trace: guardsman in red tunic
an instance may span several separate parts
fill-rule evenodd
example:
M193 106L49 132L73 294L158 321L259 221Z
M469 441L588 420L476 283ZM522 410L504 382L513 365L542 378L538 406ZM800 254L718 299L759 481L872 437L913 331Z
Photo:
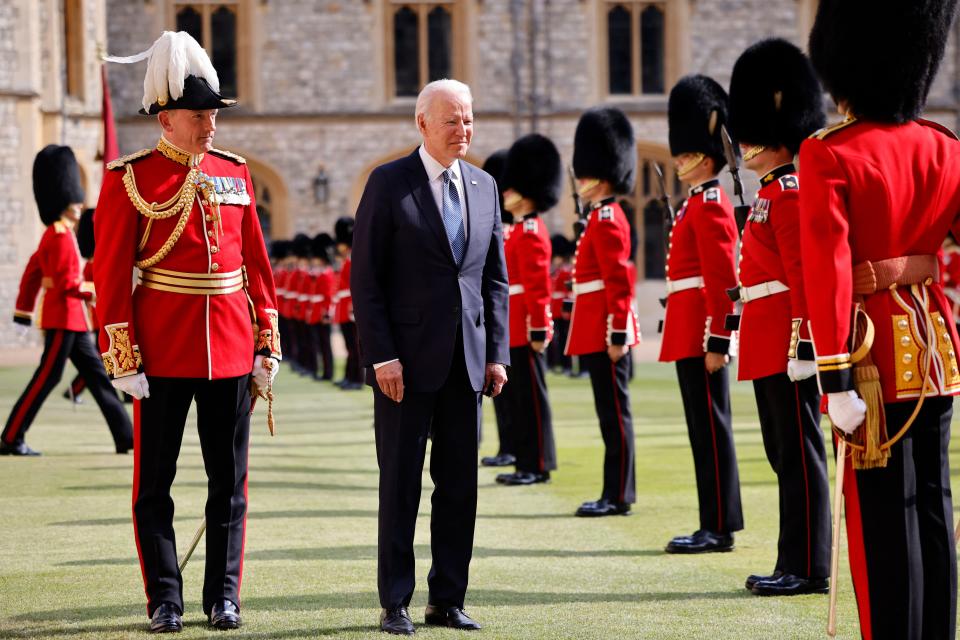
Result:
M278 324L281 337L281 351L289 356L291 352L289 324L289 315L286 309L287 296L286 285L292 273L290 266L291 241L285 240L274 240L271 245L270 252L273 271L278 308Z
M305 234L299 232L292 241L292 253L295 258L295 268L287 284L286 290L288 298L289 321L292 333L292 341L295 345L292 355L288 353L288 359L296 372L301 375L307 375L311 374L307 363L313 351L311 340L305 321L305 313L309 295L310 278L311 238Z
M32 323L44 332L44 349L38 368L12 409L0 438L0 455L35 456L40 454L25 444L24 438L44 401L61 379L67 358L71 360L86 381L111 430L117 453L126 453L133 445L132 423L103 371L96 348L89 334L91 327L86 303L93 298L93 287L83 279L75 230L80 218L85 195L80 182L79 166L70 147L49 145L37 154L33 168L33 188L41 219L47 227L36 252L31 256L21 281L13 320L23 334Z
M332 251L335 244L331 236L324 232L314 237L312 243L312 275L306 319L311 335L314 352L312 358L314 379L328 381L333 379L333 359L331 343L331 317L332 301L335 285L335 274L332 267L333 261ZM316 365L318 358L322 366L322 374Z
M511 394L514 387L510 384L506 384L498 395L492 398L497 425L498 439L498 450L496 455L481 457L481 466L497 467L510 466L515 464L516 437L513 422ZM501 183L504 167L509 149L500 149L492 154L485 160L482 169L493 177L497 183L499 196L504 247L506 247L513 229L514 221L512 214L505 209L503 201L503 189Z
M808 45L814 68L846 119L805 139L800 150L800 235L807 306L817 359L819 381L836 434L849 440L844 493L849 560L859 612L861 635L866 639L954 639L956 634L957 574L949 451L953 396L960 391L957 355L960 345L939 269L941 247L946 234L960 235L960 144L950 130L919 118L944 51L956 9L955 0L926 0L883 4L882 10L863 0L821 0Z
M551 294L551 313L554 319L555 337L550 346L550 352L552 356L548 363L555 370L564 374L569 374L571 370L571 358L563 353L569 329L569 311L564 310L564 301L569 298L572 287L572 278L573 270L571 260L574 250L574 244L564 236L556 233L551 239L553 268Z
M541 214L557 204L561 189L562 166L559 153L550 139L538 134L529 134L516 141L509 150L499 186L503 192L504 206L514 218L514 228L504 247L510 294L509 315L510 359L509 386L513 386L509 407L515 440L516 472L497 475L497 482L506 485L528 485L549 481L551 472L557 468L556 453L546 379L546 350L553 337L550 290L551 242Z
M94 251L93 220L94 208L89 208L84 210L76 227L76 235L79 252L81 257L84 261L82 272L84 286L94 291L93 276L93 257ZM86 386L86 382L81 374L77 374L63 394L64 398L78 404L82 403L81 395ZM92 340L96 341L99 328L95 313L95 296L86 303Z
M189 405L196 401L199 438L208 480L206 509L206 561L202 605L212 628L229 630L240 626L240 593L247 511L247 465L252 392L270 388L280 355L274 282L256 210L250 173L242 157L212 148L217 110L235 104L220 97L218 78L204 50L186 32L165 32L150 50L142 113L155 116L163 132L156 146L109 163L97 208L95 273L103 362L116 387L143 401L134 447L133 513L135 535L153 632L180 631L184 602L173 525L174 506L170 493ZM136 288L130 292L134 267L137 273Z
M574 259L573 286L574 301L565 353L580 358L580 365L589 372L600 429L605 446L602 494L598 500L585 502L576 511L576 516L589 517L627 514L636 498L635 481L634 440L628 384L630 348L639 342L639 329L634 308L634 285L629 264L630 244L629 223L614 196L632 192L636 170L636 148L632 126L622 111L614 108L593 108L583 114L575 132L573 164L579 195L589 204L586 225L578 240Z
M759 42L746 50L734 66L730 91L730 132L740 145L746 167L761 176L761 186L743 230L738 295L743 308L739 324L739 380L752 380L766 455L778 479L780 517L776 564L771 575L749 575L745 585L756 595L791 595L826 592L830 558L830 500L825 446L820 423L820 397L815 378L816 370L804 295L799 234L800 183L793 162L803 139L824 125L822 91L808 59L795 45L779 38Z
M721 139L721 127L727 120L727 94L720 85L704 75L684 76L671 91L668 107L670 145L679 178L689 186L689 196L675 217L666 258L667 296L660 362L675 362L693 455L699 505L699 529L693 534L674 537L665 548L668 553L694 553L731 551L734 545L734 533L744 527L733 433L727 368L731 335L724 322L734 307L726 292L737 285L734 260L737 236L732 204L716 176L725 163Z
M347 353L344 377L337 385L344 390L359 390L363 388L363 373L360 365L358 337L354 316L350 283L351 264L350 255L353 237L354 218L341 216L335 223L335 234L337 249L343 260L337 290L334 296L334 323L339 326Z

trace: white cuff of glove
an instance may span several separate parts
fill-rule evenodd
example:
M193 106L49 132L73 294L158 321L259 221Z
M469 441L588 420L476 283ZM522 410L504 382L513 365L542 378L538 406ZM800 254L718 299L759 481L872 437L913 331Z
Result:
M138 400L150 397L148 381L144 373L138 373L138 374L110 380L113 387L128 394Z
M13 323L14 333L20 343L25 342L29 334L31 327L27 325L18 323Z
M269 356L257 355L255 357L252 376L258 388L265 389L272 384L278 373L279 369L279 364L277 360ZM273 362L273 366L268 370L263 364L265 358L270 358Z
M793 359L788 359L787 375L791 381L796 382L804 380L814 376L817 372L817 364L813 361Z
M866 412L866 405L854 390L827 394L828 400L828 413L835 426L841 431L849 435L853 433L864 421Z

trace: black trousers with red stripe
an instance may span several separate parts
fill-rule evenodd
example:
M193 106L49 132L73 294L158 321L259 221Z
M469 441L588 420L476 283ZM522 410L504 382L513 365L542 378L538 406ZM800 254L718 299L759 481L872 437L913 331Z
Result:
M738 470L733 435L729 391L728 371L725 367L712 374L707 374L704 356L677 360L676 366L693 456L699 504L700 529L726 534L743 529L743 517Z
M333 380L333 358L331 342L331 325L326 323L317 323L310 326L313 336L313 342L315 349L315 353L314 358L319 358L320 364L320 378L323 380Z
M60 381L68 358L76 367L79 373L85 380L107 422L117 450L127 450L131 445L133 438L131 421L105 371L102 360L89 333L56 329L45 330L44 347L39 366L30 381L11 411L2 434L3 443L12 444L22 441L46 398Z
M953 640L956 634L957 570L948 451L953 397L934 397L926 399L915 422L903 438L891 447L891 456L885 468L853 471L848 459L844 486L845 510L850 564L859 611L861 634L865 640ZM885 404L888 434L895 434L909 417L916 405L915 401Z
M512 387L510 410L516 438L516 467L518 471L538 473L548 472L556 469L556 450L553 432L551 410L547 391L545 354L536 352L528 346L510 348L511 369L508 385Z
M779 531L777 560L775 570L806 578L823 578L828 577L831 547L830 495L824 439L820 424L820 396L815 376L799 382L792 382L784 372L753 381L764 446L768 460L778 478L779 500Z
M594 397L595 407L605 448L602 498L618 503L632 504L636 501L635 460L635 447L628 385L629 353L614 364L605 351L579 356L580 366L589 372Z
M357 382L361 383L364 381L362 369L360 365L359 353L358 334L355 321L339 324L345 344L347 355L344 378L349 382Z
M239 606L247 506L247 474L250 412L249 375L215 380L184 378L148 377L150 396L141 401L141 417L135 444L133 507L135 534L150 615L163 602L171 602L183 610L182 579L179 570L173 523L174 504L169 492L175 476L187 414L192 403L196 401L196 418L202 456L208 481L206 507L206 564L202 599L204 612L208 614L215 601L225 597Z

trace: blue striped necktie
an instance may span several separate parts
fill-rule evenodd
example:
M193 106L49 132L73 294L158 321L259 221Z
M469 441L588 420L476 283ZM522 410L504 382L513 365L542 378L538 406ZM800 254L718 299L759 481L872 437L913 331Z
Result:
M456 264L460 265L463 259L465 250L465 228L459 194L453 182L453 173L449 169L443 172L443 208L442 215L447 235Z

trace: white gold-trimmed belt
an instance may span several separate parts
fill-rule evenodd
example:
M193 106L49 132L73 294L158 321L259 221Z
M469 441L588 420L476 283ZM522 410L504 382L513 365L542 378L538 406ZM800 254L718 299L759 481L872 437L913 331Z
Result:
M678 292L691 289L700 288L704 286L704 280L702 275L674 280L666 279L666 292L668 296Z
M740 301L744 303L789 291L789 287L781 282L776 280L772 280L755 285L746 287L740 286Z
M600 291L606 288L602 279L598 279L596 280L581 282L573 282L573 291L574 295L580 295Z
M244 277L242 268L234 271L221 273L188 273L152 267L140 271L137 282L142 287L169 292L193 295L223 295L233 293L244 288Z
M514 284L509 286L509 295L511 296L525 293L525 287L521 284Z

